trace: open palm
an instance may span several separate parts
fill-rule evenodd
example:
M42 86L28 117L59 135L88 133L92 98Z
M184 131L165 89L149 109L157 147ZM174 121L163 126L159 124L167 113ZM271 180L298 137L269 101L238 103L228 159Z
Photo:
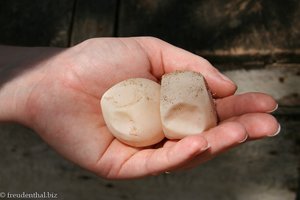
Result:
M110 178L134 178L157 174L167 171L172 171L195 166L212 158L218 154L248 139L258 139L275 133L279 127L276 119L267 113L275 108L276 102L268 95L256 93L251 93L240 95L233 95L236 89L235 85L224 77L204 59L160 40L147 37L137 38L111 38L91 39L71 48L63 50L38 69L38 72L32 72L32 76L40 76L38 83L32 90L27 100L28 125L38 132L43 139L66 158L91 171L103 177ZM99 102L104 92L113 85L127 78L140 77L158 81L164 73L182 69L201 72L206 78L209 86L216 98L217 110L220 121L219 125L199 135L190 136L178 141L172 140L166 140L155 146L144 148L134 148L120 142L113 137L107 128L103 119Z

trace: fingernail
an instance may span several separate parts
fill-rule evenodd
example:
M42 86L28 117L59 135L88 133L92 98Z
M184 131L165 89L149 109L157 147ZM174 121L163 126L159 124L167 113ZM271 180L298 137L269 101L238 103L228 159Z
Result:
M245 138L242 140L238 142L241 143L245 142L248 138L248 134L246 134Z
M207 146L201 149L201 151L205 151L211 147L209 143L207 143Z
M268 113L272 113L278 109L278 103L273 110L269 111L268 112Z
M278 128L278 130L274 133L267 136L272 137L273 137L279 134L281 130L281 125L279 123Z

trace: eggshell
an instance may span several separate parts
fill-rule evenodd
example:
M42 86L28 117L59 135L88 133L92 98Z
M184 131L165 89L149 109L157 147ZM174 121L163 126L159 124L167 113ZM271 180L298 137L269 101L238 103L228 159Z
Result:
M170 139L180 139L186 136L191 135L199 134L208 129L217 125L217 118L214 103L210 91L208 90L206 82L203 76L199 73L191 71L178 71L167 74L162 77L161 86L160 112L163 131L166 137Z
M115 85L104 93L101 99L101 107L103 116L107 126L111 133L119 140L129 145L136 147L142 147L155 144L161 141L164 137L162 129L160 114L160 85L153 81L141 78L136 78L123 81Z

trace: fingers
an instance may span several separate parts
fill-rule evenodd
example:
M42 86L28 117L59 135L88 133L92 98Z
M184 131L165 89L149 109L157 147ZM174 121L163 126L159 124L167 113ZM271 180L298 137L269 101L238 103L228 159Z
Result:
M158 149L137 149L126 146L115 140L106 151L106 155L101 159L102 164L98 163L101 169L108 172L104 177L121 179L128 178L137 178L149 175L154 175L159 174L165 171L173 171L179 169L193 167L211 159L219 154L244 142L247 138L252 139L256 139L273 135L278 132L279 126L275 118L269 114L263 113L250 113L237 117L233 117L223 122L218 126L208 130L199 135L190 136L178 141L167 141L163 147Z
M165 73L169 73L178 70L191 70L196 71L202 73L205 77L210 89L214 93L216 97L223 97L231 95L236 91L236 85L229 79L223 75L206 60L201 57L167 43L161 40L155 38L147 37L139 37L135 40L143 47L147 54L152 67L152 74L158 78L160 78Z
M118 170L114 169L108 171L114 171L114 173L110 173L105 177L110 178L126 179L124 178L137 178L149 175L155 175L167 171L173 171L189 163L193 165L203 162L210 159L219 153L242 142L248 137L245 128L240 123L234 122L223 122L225 123L207 131L200 135L189 136L177 142L171 141L162 148L156 149L146 149L139 151L132 149L132 156L119 165ZM122 155L121 151L116 159L118 160ZM107 159L111 159L115 157L107 156ZM107 169L112 167L108 165ZM111 147L109 149L117 149Z
M204 137L200 136L191 136L183 139L177 142L170 146L157 149L149 149L141 151L135 154L123 164L117 176L119 178L135 178L142 177L148 175L156 175L166 171L172 170L194 158L196 156L207 150L209 147L207 142Z
M203 133L203 137L205 137L211 147L209 151L205 154L214 155L220 153L232 147L245 141L248 137L248 136L247 132L245 128L242 124L233 121L231 122L227 122L222 124Z
M248 113L250 114L245 114L241 116L228 119L225 123L230 122L237 122L243 125L245 128L249 136L249 139L257 139L262 138L268 136L274 136L278 134L280 130L280 126L276 119L272 115L264 113Z
M237 95L226 97L222 99L217 99L216 102L216 107L219 118L222 121L229 118L234 116L238 116L247 113L266 112L270 112L274 111L277 107L278 106L275 100L270 96L266 94L260 93L256 93L252 92L254 93L248 93Z
M211 159L223 152L244 142L248 137L248 136L247 132L245 128L241 123L235 122L226 122L222 124L205 132L204 131L201 135L206 138L207 141L210 145L210 149L195 157L192 161L187 163L183 166L181 166L180 170L182 169L186 169L194 167Z
M200 154L196 157L190 162L182 167L181 169L186 169L194 167L211 159L230 148L232 148L247 140L259 139L268 136L274 136L278 134L280 130L280 126L276 120L272 115L263 113L249 113L251 114L246 114L239 117L235 117L225 121L220 125L203 133L203 135L211 146L210 150Z

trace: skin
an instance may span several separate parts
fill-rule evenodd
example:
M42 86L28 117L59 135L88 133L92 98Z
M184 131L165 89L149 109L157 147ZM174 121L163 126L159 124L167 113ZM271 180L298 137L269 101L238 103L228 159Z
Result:
M64 49L52 48L32 48L0 47L0 121L12 121L21 123L33 129L51 146L64 157L86 169L91 171L102 177L113 179L128 179L160 174L166 171L174 171L194 167L229 149L239 145L246 140L254 140L274 135L279 128L279 124L273 116L268 113L276 107L277 103L268 95L260 93L248 93L240 95L234 95L236 85L217 71L207 60L155 38L145 37L135 38L101 38L88 40L73 47ZM166 140L155 146L144 148L136 148L125 145L114 138L105 125L99 104L102 94L113 85L125 79L139 77L159 81L163 74L182 69L201 72L205 77L211 90L215 95L218 115L220 122L217 126L199 135L186 137L181 140Z

